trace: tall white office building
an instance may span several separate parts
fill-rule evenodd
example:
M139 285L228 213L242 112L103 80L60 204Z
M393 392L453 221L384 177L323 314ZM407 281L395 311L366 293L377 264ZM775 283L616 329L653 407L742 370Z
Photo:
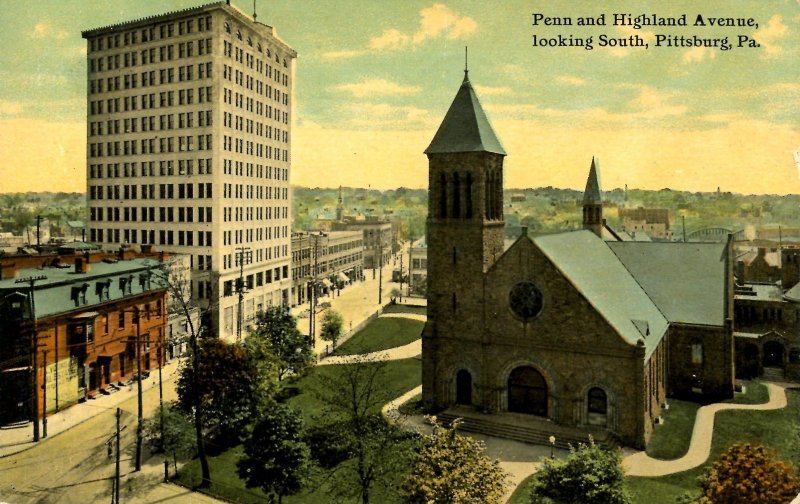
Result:
M194 295L202 305L219 307L210 311L221 337L234 338L260 308L289 302L291 245L291 117L295 51L276 36L274 28L257 21L224 1L154 16L82 32L87 42L87 179L90 220L89 239L107 248L148 246L190 255ZM238 278L243 277L243 302L239 302Z

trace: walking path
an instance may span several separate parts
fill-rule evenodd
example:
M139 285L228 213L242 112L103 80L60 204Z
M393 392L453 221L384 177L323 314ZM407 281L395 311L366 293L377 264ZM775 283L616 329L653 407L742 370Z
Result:
M332 355L324 357L318 362L318 365L327 365L350 364L366 361L385 361L400 360L415 357L421 354L421 339L418 339L406 345L364 354L340 355ZM378 318L403 318L421 321L425 321L427 316L410 313L389 313L380 315Z
M651 477L661 476L684 471L697 467L705 463L710 454L713 434L714 418L718 411L731 410L771 410L784 408L787 404L785 385L774 383L767 383L769 394L769 402L761 404L745 404L717 403L701 407L697 412L689 449L683 457L675 460L660 460L649 457L643 450L623 457L623 466L627 475Z

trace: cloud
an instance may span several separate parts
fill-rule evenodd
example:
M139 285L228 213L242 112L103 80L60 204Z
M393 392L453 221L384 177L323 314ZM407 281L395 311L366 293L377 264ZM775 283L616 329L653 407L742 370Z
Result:
M683 63L687 64L691 63L700 62L706 59L714 59L716 56L716 50L710 48L699 46L688 50L683 53L682 59Z
M416 86L405 86L383 79L371 79L356 83L342 84L335 86L336 90L349 92L356 97L395 95L406 95L419 93L422 87Z
M780 15L773 15L770 19L765 27L755 31L753 37L764 47L767 56L775 56L783 52L783 48L776 43L788 33L788 27L784 24Z
M340 51L335 51L327 52L323 53L323 59L334 60L355 58L365 54L365 51L357 50L344 50Z
M503 87L484 86L478 85L473 86L479 95L489 96L506 95L510 95L514 94L511 88L503 86Z
M651 44L655 40L655 36L654 32L643 30L641 29L637 30L628 25L621 25L615 27L619 34L625 37L637 36L643 39L647 44ZM642 51L642 48L632 47L612 47L605 50L607 53L616 58L623 58L629 56L635 51Z
M640 86L638 96L629 102L630 107L646 113L649 117L660 117L680 115L685 114L688 109L685 105L673 105L668 102L675 94L661 92L649 86Z
M339 116L341 120L339 124L341 128L352 129L383 130L387 129L432 130L438 126L438 120L432 116L428 110L412 106L401 106L384 103L374 103L352 102L341 105Z
M68 32L62 29L56 29L53 25L46 21L42 21L35 25L30 35L33 39L51 39L62 40L68 37Z
M395 28L388 28L379 35L371 38L368 44L368 50L347 50L330 52L325 55L326 59L338 59L358 57L370 52L403 49L416 47L430 40L444 37L449 40L461 39L474 33L477 28L476 20L466 16L461 16L443 4L435 4L429 7L423 8L419 13L420 18L417 30L412 33L407 33Z
M571 86L575 86L577 87L586 85L586 80L582 78L574 76L568 75L562 75L555 78L558 83Z

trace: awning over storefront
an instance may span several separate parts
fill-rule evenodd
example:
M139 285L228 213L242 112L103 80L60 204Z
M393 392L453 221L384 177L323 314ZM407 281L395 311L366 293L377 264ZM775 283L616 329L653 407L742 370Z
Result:
M84 319L92 319L100 315L100 313L95 311L91 311L89 312L85 312L75 315L75 316L71 318L75 320Z
M115 357L121 353L125 353L127 344L126 342L114 342L112 343L107 343L99 347L99 351L97 353L98 358L110 358Z
M338 279L343 282L349 282L350 280L348 276L344 273L343 272L339 272L338 275Z
M326 278L324 278L320 280L320 283L327 288L330 288L332 285L330 281Z

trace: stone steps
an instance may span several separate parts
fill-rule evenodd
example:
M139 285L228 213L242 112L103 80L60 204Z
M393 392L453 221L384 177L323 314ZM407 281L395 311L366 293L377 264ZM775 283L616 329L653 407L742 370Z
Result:
M446 411L437 415L438 420L449 427L456 418L462 418L461 431L470 432L537 445L550 446L549 436L555 436L555 447L563 449L569 449L570 445L576 446L580 443L587 443L589 433L576 430L569 430L554 425L550 429L546 422L542 422L543 425L521 425L499 421L495 419L463 415ZM606 445L615 445L606 432L593 434L596 443Z
M784 368L768 367L764 367L762 377L760 377L764 380L775 381L785 381Z

